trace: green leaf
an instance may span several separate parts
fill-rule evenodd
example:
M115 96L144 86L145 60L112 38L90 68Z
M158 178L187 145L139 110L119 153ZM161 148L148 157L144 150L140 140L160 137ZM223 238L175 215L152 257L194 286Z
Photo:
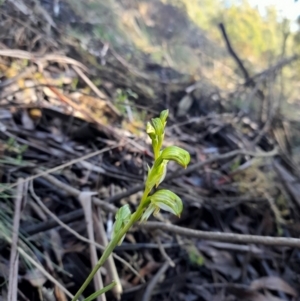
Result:
M131 213L130 208L128 204L127 204L118 209L115 218L116 219L114 225L113 224L112 239L121 231L121 230L129 221L131 217ZM123 242L125 235L120 239L120 240L118 244L119 245Z
M172 160L174 161L185 168L186 168L190 161L190 154L185 150L179 147L175 146L170 146L168 147L167 147L163 150L162 151L157 161L158 161L158 165L162 160Z
M179 217L183 209L183 206L181 198L171 191L169 190L164 189L156 191L153 195L149 197L152 204L161 209L169 212Z
M156 209L154 205L150 203L148 207L143 214L141 218L141 222L145 221L149 220L148 219L155 210Z
M105 293L113 288L116 284L116 283L114 280L112 283L99 290L92 294L88 297L83 300L84 301L91 301L95 299L100 295Z
M144 212L141 218L141 222L148 220L152 213L155 215L160 211L160 209L164 210L173 214L179 217L183 209L183 205L181 200L176 194L169 190L163 189L158 191L157 191L152 195L147 198L147 203L151 202L150 203L146 210Z

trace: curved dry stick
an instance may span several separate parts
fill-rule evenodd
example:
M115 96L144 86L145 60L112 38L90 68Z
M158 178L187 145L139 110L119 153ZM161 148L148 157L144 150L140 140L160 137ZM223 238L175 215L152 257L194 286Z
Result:
M8 300L17 300L18 288L18 279L19 259L19 255L17 250L18 244L18 239L20 222L22 201L24 193L24 185L20 177L17 182L18 186L17 187L17 193L15 203L14 215L13 224L13 229L11 246L10 261L9 275L8 292Z
M140 224L139 227L149 230L154 230L159 229L159 230L171 232L182 236L223 242L239 243L244 244L257 244L269 246L282 246L296 248L300 248L300 239L296 238L276 237L268 236L248 235L231 233L221 232L213 232L197 230L176 226L175 225L158 222L149 222L144 224Z

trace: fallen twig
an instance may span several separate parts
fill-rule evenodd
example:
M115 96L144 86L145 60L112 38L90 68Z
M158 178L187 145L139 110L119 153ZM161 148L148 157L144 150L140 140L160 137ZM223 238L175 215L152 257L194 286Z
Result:
M85 220L87 230L88 238L94 243L89 245L90 249L91 267L92 268L97 264L98 258L95 245L94 230L93 216L92 209L92 195L96 193L86 191L82 191L78 197L78 198L83 208ZM94 283L96 291L100 290L104 288L102 277L99 269L95 275L93 281L94 279ZM106 294L102 294L97 297L97 301L106 301Z
M267 69L257 74L250 78L250 80L252 80L256 79L260 77L265 77L281 69L287 65L299 59L299 55L294 55L288 58L283 59L274 65ZM245 84L247 84L246 82Z
M23 197L24 185L20 177L17 182L17 194L15 204L13 227L10 258L9 278L8 293L8 300L13 301L17 301L18 289L18 281L19 255L17 249L18 240L19 232L20 218L22 201Z
M106 267L107 271L107 275L109 279L108 283L109 282L115 281L116 285L112 288L112 292L117 299L118 300L120 300L123 292L122 284L121 283L115 263L113 256L109 256L111 257L108 257L107 261L104 266ZM96 226L95 227L95 231L96 241L100 241L98 242L102 244L101 245L107 246L109 242L108 241L107 236L105 231L101 214L101 210L98 206L97 211L97 215L95 212L93 215L94 222Z
M157 241L158 247L163 258L167 261L168 261L170 266L174 268L175 267L175 263L174 262L169 256L166 252L164 246L163 248L163 244L162 244L159 236L157 235L156 234L155 239L156 243Z
M268 236L248 235L231 233L219 232L211 232L207 231L195 230L164 223L158 222L147 222L138 226L148 230L154 230L159 229L163 231L168 231L180 235L187 237L192 237L201 239L217 241L224 242L239 243L248 244L257 244L271 246L291 247L296 248L300 248L300 239L296 238L276 237Z
M166 272L170 265L169 261L166 261L161 267L156 274L151 280L148 285L143 296L142 301L147 301L151 300L151 297L154 289L157 284L162 276Z

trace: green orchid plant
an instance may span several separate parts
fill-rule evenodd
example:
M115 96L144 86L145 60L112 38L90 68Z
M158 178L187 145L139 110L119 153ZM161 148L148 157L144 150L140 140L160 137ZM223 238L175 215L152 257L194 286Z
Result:
M115 218L115 222L113 227L112 238L99 260L85 281L72 300L77 301L79 297L83 292L91 281L96 273L112 253L115 247L121 244L130 228L138 221L143 222L147 221L151 214L156 215L161 209L169 212L179 217L183 208L182 201L176 194L169 190L165 189L156 190L159 184L163 181L166 175L168 161L174 161L178 164L186 168L190 161L190 154L184 149L174 146L170 146L162 149L162 145L164 140L165 130L168 114L168 109L161 112L159 117L152 119L152 124L148 121L146 131L152 142L152 146L154 155L154 162L151 168L148 165L148 173L143 194L140 203L135 212L131 213L130 206L127 204L121 207L117 212ZM116 283L112 282L111 284L96 292L84 300L87 301L94 300L95 298L113 287ZM155 188L156 191L152 192Z

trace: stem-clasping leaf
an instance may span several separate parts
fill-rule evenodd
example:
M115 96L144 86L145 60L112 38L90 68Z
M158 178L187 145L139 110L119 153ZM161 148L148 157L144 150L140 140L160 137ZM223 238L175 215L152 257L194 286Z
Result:
M129 222L131 217L131 213L130 208L128 204L124 205L125 206L120 207L115 216L115 222L113 226L112 237L112 239L116 236L125 225ZM119 242L118 245L122 245L121 244L123 241L125 236L125 234Z
M147 198L147 201L150 201L150 205L148 207L145 211L140 221L144 221L148 219L153 212L155 214L154 215L158 213L160 209L167 211L177 216L180 216L181 212L182 212L183 206L181 199L174 193L169 190L164 189L156 191L153 195L152 195Z
M154 166L150 169L149 169L146 185L147 188L150 192L154 186L157 187L164 179L166 175L168 161L167 160L163 160L160 164L154 164Z
M189 164L190 160L190 156L188 152L183 149L179 147L174 146L170 146L165 148L155 162L152 168L150 169L148 173L148 177L146 182L146 186L149 191L155 186L158 187L158 186L164 179L166 175L168 161L172 160L181 165L185 167Z

